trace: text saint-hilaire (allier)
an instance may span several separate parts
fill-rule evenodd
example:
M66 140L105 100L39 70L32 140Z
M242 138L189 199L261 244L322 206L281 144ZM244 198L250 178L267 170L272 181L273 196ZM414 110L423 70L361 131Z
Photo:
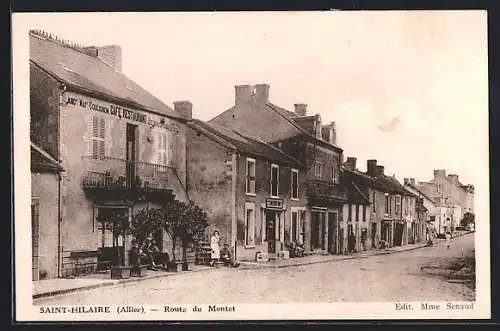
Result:
M73 307L59 306L41 306L38 311L43 314L49 313L54 314L63 314L67 313L78 314L101 313L111 313L111 310L109 306L77 306Z

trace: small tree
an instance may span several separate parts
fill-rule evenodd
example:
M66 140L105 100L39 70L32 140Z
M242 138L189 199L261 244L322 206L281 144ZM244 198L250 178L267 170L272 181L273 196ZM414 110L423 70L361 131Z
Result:
M175 251L178 239L181 239L183 250L183 258L186 262L186 250L187 244L196 240L203 234L204 230L208 225L207 216L205 212L198 206L194 202L190 201L187 203L175 200L164 206L164 212L165 218L163 223L165 231L168 233L172 240L172 262L176 261Z
M184 219L184 225L182 234L183 261L187 262L187 246L189 243L193 243L197 242L202 239L204 234L205 234L205 230L208 226L208 217L205 211L193 202L193 201L189 201L187 205L187 212Z
M139 247L142 247L144 243L148 236L156 233L162 228L162 224L165 218L163 212L160 208L152 208L148 206L138 211L132 216L130 225L128 229L128 233L132 235L136 241ZM135 261L133 262L137 263L140 261ZM137 258L139 259L139 255Z

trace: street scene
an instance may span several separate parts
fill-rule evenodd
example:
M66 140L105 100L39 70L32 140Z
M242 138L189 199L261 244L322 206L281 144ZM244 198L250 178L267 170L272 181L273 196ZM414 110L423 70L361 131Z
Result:
M483 132L469 101L455 99L472 95L481 100L483 88L472 94L467 61L477 55L466 56L455 49L465 42L453 34L461 20L450 19L431 29L409 16L394 16L382 21L374 17L357 22L380 28L379 35L393 34L390 43L398 69L382 55L376 63L372 54L385 54L385 41L342 30L353 19L339 16L338 21L324 18L317 31L318 41L297 29L293 37L272 25L234 24L235 31L261 31L247 44L207 18L194 32L173 20L151 19L124 33L117 17L109 18L110 32L93 33L77 27L85 23L76 19L73 26L40 20L25 32L29 45L30 205L31 239L28 244L33 305L277 303L312 303L434 301L476 301L476 257L478 228L485 230L488 172L477 168L485 144L466 132ZM449 84L441 75L443 53L448 57L465 56L462 60L445 61L448 73L458 71L453 81L469 93L445 94ZM176 37L175 52L142 37L149 29ZM283 62L294 68L306 63L320 63L310 80L292 70L285 79L278 64ZM405 27L408 22L427 32L416 47L408 45ZM293 30L303 20L284 15L283 22ZM323 50L333 31L338 34L339 45ZM217 36L211 44L200 34L205 27ZM283 55L270 40L285 40ZM432 40L437 33L450 42L445 46ZM355 64L342 54L357 54ZM200 78L219 76L221 80L207 82ZM232 55L219 63L225 51ZM468 29L472 37L480 32ZM296 39L310 46L302 48ZM196 44L204 50L189 49Z
M474 234L467 234L454 239L449 249L443 242L435 246L368 257L281 268L245 268L240 270L216 269L152 279L130 284L102 288L49 298L43 298L33 301L37 305L44 305L141 304L186 304L195 303L206 304L229 303L344 302L379 302L424 301L431 297L434 301L474 301L474 286L469 282L475 276L464 278L453 276L455 264L465 256L474 256Z

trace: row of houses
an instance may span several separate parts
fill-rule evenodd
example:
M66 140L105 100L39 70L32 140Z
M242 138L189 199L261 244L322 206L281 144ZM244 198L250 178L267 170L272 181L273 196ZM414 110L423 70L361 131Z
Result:
M415 243L424 240L430 224L438 222L438 231L452 228L465 212L473 210L473 187L461 184L456 177L435 170L435 179L425 183L415 183L414 179L405 179L404 185L384 172L384 167L374 159L367 161L365 172L358 171L356 157L344 157L344 150L337 144L335 123L323 123L319 114L310 114L306 104L295 104L292 111L273 104L269 98L270 85L264 84L235 86L235 105L207 122L192 118L193 106L189 101L178 101L168 106L128 78L121 71L121 50L120 46L89 47L77 46L39 31L30 31L31 194L33 279L74 276L76 263L95 261L117 244L126 251L128 238L113 238L111 229L103 220L110 211L119 209L131 216L139 207L161 205L174 199L194 201L208 212L211 230L216 229L221 233L222 242L229 244L238 260L253 260L258 252L274 257L290 243L302 243L307 253L347 254L353 252ZM166 233L158 233L155 238L162 251L171 251L172 241Z

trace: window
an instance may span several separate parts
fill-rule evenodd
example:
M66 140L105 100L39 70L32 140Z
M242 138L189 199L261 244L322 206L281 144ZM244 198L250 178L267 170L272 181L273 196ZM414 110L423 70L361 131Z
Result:
M92 121L92 159L98 159L103 160L105 157L105 118L96 116L93 116Z
M442 188L441 184L437 184L437 192L440 193L441 193Z
M322 164L318 162L316 162L314 168L315 177L321 178L322 166Z
M357 205L355 205L356 213L356 222L360 221L359 220L359 206Z
M401 212L401 201L402 197L398 195L399 196L395 196L395 212L398 216Z
M336 180L336 169L335 167L331 167L331 179L333 183L334 183L338 182Z
M156 153L156 163L160 165L168 165L170 160L169 159L168 141L167 136L167 132L161 131L157 131L156 134L156 141L155 145Z
M409 211L409 209L410 199L407 197L404 198L404 203L405 215L407 215Z
M275 164L272 164L271 167L271 196L274 197L278 197L279 193L279 166Z
M372 192L372 211L375 212L376 212L376 192L374 189Z
M362 221L365 222L366 222L367 218L367 217L366 213L367 209L365 205L363 205L362 208Z
M384 195L385 201L384 212L386 215L390 213L390 207L389 194L387 193L385 193L385 197Z
M245 206L245 246L251 247L254 246L255 238L255 205L252 203L246 203Z
M348 220L349 222L352 221L352 208L350 203L348 206L349 210L348 208Z
M247 158L246 173L246 193L252 195L256 194L255 193L255 178L256 167L256 163L255 159Z
M298 170L296 169L292 169L291 176L291 198L294 199L298 199Z

